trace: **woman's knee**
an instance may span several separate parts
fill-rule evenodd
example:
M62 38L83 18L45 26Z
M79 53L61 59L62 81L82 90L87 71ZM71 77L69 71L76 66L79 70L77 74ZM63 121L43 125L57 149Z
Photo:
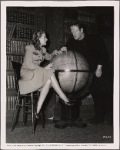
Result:
M54 72L51 77L51 79L52 79L56 78Z
M51 85L51 79L49 79L46 83L46 84Z

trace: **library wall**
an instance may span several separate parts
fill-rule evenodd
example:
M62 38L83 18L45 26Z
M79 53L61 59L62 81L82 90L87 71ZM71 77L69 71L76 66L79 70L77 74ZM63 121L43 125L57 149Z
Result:
M15 80L15 76L14 71L12 66L11 61L14 61L22 63L23 61L25 50L25 46L31 43L30 42L30 41L35 30L42 29L46 30L46 9L32 8L18 7L20 8L14 7L7 7L7 16L6 29L7 33L6 38L6 90L7 88L6 95L6 105L7 117L7 121L11 121L12 114L15 108L18 101L18 94L16 90Z

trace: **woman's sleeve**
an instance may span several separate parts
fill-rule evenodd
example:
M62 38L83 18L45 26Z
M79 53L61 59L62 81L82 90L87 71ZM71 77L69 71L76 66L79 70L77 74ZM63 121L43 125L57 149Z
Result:
M37 54L33 52L33 56L32 60L35 61L43 60L42 59L42 54Z
M33 58L32 56L33 54L32 47L28 45L28 46L25 47L25 52L26 50L25 54L24 61L27 67L27 68L34 69L39 67L40 66L36 66L33 62Z

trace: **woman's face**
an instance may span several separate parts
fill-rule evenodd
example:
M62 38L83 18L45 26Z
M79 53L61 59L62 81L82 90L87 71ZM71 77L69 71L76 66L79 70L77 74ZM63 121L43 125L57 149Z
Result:
M45 46L48 39L46 38L46 34L44 32L39 39L41 46Z

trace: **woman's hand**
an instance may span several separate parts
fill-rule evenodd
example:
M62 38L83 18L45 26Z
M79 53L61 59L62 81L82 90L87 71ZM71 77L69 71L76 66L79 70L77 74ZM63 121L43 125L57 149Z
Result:
M53 63L49 63L48 65L43 68L47 69L53 69Z
M63 47L59 50L55 50L52 52L52 56L57 55L59 55L63 53L64 52L68 53L67 52L67 47L63 46L65 47Z
M60 51L56 50L55 49L52 53L52 55L56 55L60 54Z

